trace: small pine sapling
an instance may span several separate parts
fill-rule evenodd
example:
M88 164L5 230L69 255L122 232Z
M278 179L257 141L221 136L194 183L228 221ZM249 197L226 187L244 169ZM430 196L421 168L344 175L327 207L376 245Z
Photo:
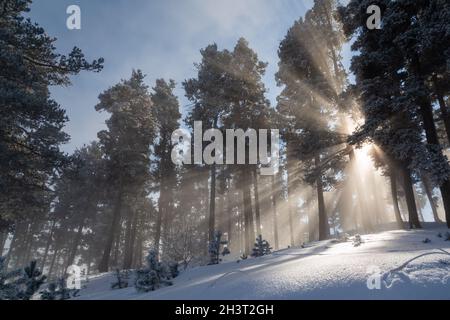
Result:
M253 257L258 257L270 254L272 249L267 241L262 239L262 235L259 235L256 239L255 245L254 246L253 251L251 255Z
M67 281L65 277L60 277L56 282L52 282L48 285L47 289L41 292L41 300L67 300L73 297L77 297L79 293L79 289L69 289L67 286Z
M116 269L116 273L115 274L116 278L116 282L114 282L111 286L112 289L120 289L127 288L129 284L129 271L127 270L120 271L119 269Z
M216 231L214 235L214 240L210 241L208 251L210 256L210 260L208 264L208 265L212 265L219 264L221 260L219 257L220 255L220 246L228 243L227 241L223 241L221 240L222 234L220 231Z
M168 266L171 278L176 278L179 274L179 263L174 261L168 263Z
M18 299L18 288L16 284L16 280L21 274L21 270L17 270L8 272L7 270L6 257L0 257L0 300L9 300Z
M229 250L228 246L224 246L223 250L222 251L221 255L224 256L231 254L230 250Z
M17 298L21 300L30 300L33 296L39 289L46 279L46 276L41 274L43 273L37 268L37 262L34 260L29 263L31 264L24 268L21 277L16 281L16 285L20 287L19 288Z
M168 269L163 263L159 262L158 255L156 250L151 249L146 257L147 267L143 269L137 271L135 282L135 286L138 291L142 292L146 292L153 291L165 285L172 285L172 282L168 280L171 276L167 269Z
M358 247L359 246L363 243L362 238L359 234L356 234L354 237L353 242L354 243L352 243L354 247Z
M58 287L57 283L53 282L52 282L50 283L49 283L46 289L46 290L40 292L41 296L41 300L61 300L59 299L58 298Z

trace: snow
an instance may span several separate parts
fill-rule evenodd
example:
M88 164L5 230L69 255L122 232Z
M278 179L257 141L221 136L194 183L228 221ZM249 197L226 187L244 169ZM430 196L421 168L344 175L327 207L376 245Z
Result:
M145 300L149 299L188 300L204 299L208 300L223 299L237 300L282 299L450 299L450 242L437 236L439 232L443 235L449 230L443 227L429 226L424 230L396 230L362 236L363 243L359 247L352 246L352 239L345 242L330 240L307 244L305 248L293 248L277 251L270 255L257 258L249 258L238 263L234 260L217 265L198 267L186 270L174 280L174 285L147 293L138 293L134 287L118 290L111 290L110 286L114 279L112 274L103 274L91 279L81 291L79 299L128 299ZM372 287L380 283L379 289L368 289L368 279ZM427 238L431 239L429 243L422 242Z

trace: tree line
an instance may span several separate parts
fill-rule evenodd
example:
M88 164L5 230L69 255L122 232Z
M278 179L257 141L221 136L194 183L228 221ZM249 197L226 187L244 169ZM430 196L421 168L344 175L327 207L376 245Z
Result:
M449 91L450 39L450 7L445 0L413 1L408 0L350 1L344 7L334 0L315 0L311 9L295 22L279 45L277 83L281 90L275 105L271 105L263 79L268 63L261 61L246 39L240 38L232 49L220 49L215 43L201 49L201 61L195 63L196 76L181 83L190 104L181 108L175 92L175 80L159 79L149 87L141 70L133 70L131 76L100 93L95 110L108 114L106 128L98 133L96 140L67 155L59 149L70 138L62 129L68 120L64 109L50 95L50 87L70 85L69 77L83 71L100 72L104 63L103 58L88 62L80 49L75 47L67 56L56 53L54 40L39 26L22 16L29 10L30 0L6 0L0 6L0 113L0 253L6 254L6 265L15 268L33 260L51 277L62 276L71 264L85 265L88 273L141 267L146 249L155 248L161 257L189 264L202 262L218 230L226 237L228 249L233 253L251 254L255 238L260 235L269 240L274 249L335 237L344 232L372 232L391 222L397 227L421 228L424 206L429 204L436 222L441 222L439 210L450 228L450 169L446 153L450 139ZM280 167L274 176L260 175L261 165L203 164L179 166L172 162L172 132L182 127L193 129L194 121L202 121L204 129L279 129L282 137ZM382 23L380 31L366 29L367 7L374 4L381 8ZM365 149L374 165L363 178L357 159L361 149ZM352 82L343 64L343 47L350 43L354 53L351 63Z

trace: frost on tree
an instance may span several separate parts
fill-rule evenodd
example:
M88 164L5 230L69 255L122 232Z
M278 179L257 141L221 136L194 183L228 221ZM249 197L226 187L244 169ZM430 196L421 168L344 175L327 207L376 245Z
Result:
M228 243L228 241L223 241L221 240L222 234L220 231L216 231L214 235L214 237L212 241L210 241L208 251L210 256L210 260L209 265L219 264L221 260L219 257L221 253L220 249L221 245L224 245ZM227 253L227 250L223 250L222 253L224 255L228 254L230 252Z
M16 299L18 292L17 288L15 284L15 280L20 274L20 270L17 270L9 272L7 270L6 261L6 257L0 257L0 300L5 300Z
M30 300L39 289L46 279L46 278L36 266L36 261L32 261L29 266L26 266L23 270L19 269L14 271L8 272L4 257L0 257L0 300Z
M143 269L137 271L136 279L135 284L136 289L141 292L146 292L153 291L163 286L172 285L172 282L169 280L173 277L169 267L165 264L159 261L158 256L158 251L151 249L146 257L147 267Z
M79 290L77 289L69 289L67 286L67 281L65 277L61 277L55 282L51 282L45 290L41 292L41 300L67 300L73 297L78 296Z
M270 254L272 249L269 244L268 241L262 239L262 235L259 235L256 239L252 253L252 257L258 257Z

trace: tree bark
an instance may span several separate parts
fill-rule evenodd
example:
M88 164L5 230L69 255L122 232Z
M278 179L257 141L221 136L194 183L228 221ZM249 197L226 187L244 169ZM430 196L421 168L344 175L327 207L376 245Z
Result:
M45 249L44 254L41 265L41 270L44 270L46 262L47 262L48 254L51 244L53 240L53 236L55 231L56 219L53 219L52 224L50 230L49 236L47 240Z
M276 175L272 175L271 187L272 189L272 205L273 221L273 225L274 245L274 249L277 250L279 249L279 245L278 226L278 216L277 201L278 193L276 189L275 176Z
M19 225L18 224L15 228L13 235L13 237L10 244L9 249L6 255L5 266L6 264L6 269L8 269L9 263L11 259L13 252L15 246L17 241L17 237Z
M8 237L8 232L6 231L2 232L0 232L0 256L3 256L3 252L5 247L6 241Z
M421 228L421 225L419 219L415 200L414 195L414 191L410 171L405 166L401 166L402 170L403 181L403 185L405 193L405 197L407 205L409 217L409 225L411 229Z
M122 187L121 185L117 198L116 202L114 206L112 222L111 223L106 242L102 258L99 264L98 269L100 273L109 271L109 264L112 247L114 240L116 234L119 227L119 222L120 222L123 196L122 191Z
M317 237L318 231L317 216L316 211L315 204L312 197L316 196L316 190L312 190L312 193L311 198L307 198L306 201L306 209L308 213L308 234L309 234L308 238L309 242L313 242L317 240L319 238Z
M245 246L244 246L246 255L250 255L251 254L253 246L255 240L254 227L253 215L251 199L251 187L250 189L251 180L248 168L245 166L242 171L243 185L243 195L244 217L245 232L244 236Z
M435 222L442 223L442 222L438 215L437 208L435 201L433 198L433 193L432 189L431 184L428 177L424 175L422 175L422 181L430 206L432 210L433 216Z
M215 210L216 188L216 164L212 164L211 166L210 173L210 194L209 205L210 203L209 210L208 231L208 241L210 242L214 239L215 227Z
M291 247L295 245L294 230L294 222L293 215L294 210L293 205L294 200L293 197L293 190L294 192L292 173L290 169L290 161L289 161L291 158L289 153L289 149L287 147L286 156L287 165L286 163L287 180L287 194L289 222L290 243Z
M79 224L76 235L75 236L68 258L66 266L65 271L74 263L74 260L76 256L77 250L78 252L78 247L80 243L82 237L82 233L84 226L84 221Z
M253 171L253 176L254 180L253 180L255 199L255 210L256 224L257 236L262 235L261 224L260 204L259 195L258 180L258 176L256 168Z
M390 170L390 181L391 193L396 221L399 228L403 229L404 227L404 222L401 216L398 199L397 178L397 176L392 168Z
M430 147L441 148L438 137L433 115L433 111L431 102L429 96L421 96L419 100L419 107L423 122L423 126L426 134L426 138L428 143ZM445 212L447 227L450 228L450 180L445 180L440 187ZM412 60L411 64L413 73L414 73L421 84L423 88L427 88L424 80L422 77L421 67L419 58L416 55ZM442 150L440 152L442 155Z
M450 113L446 104L444 97L440 90L436 80L434 80L434 87L436 91L436 95L439 105L442 117L443 122L446 130L447 139L450 144Z
M319 175L317 179L316 184L318 200L318 211L319 233L319 241L322 240L326 240L329 236L329 230L326 211L325 210L325 205L323 189L323 183L321 175ZM316 156L315 159L315 163L316 167L318 167L320 163L320 156Z
M131 215L129 218L130 221L129 226L129 230L126 230L128 234L126 238L125 249L123 268L124 269L126 270L131 269L133 262L134 251L134 247L136 235L136 228L137 220L136 222L137 214L136 210L129 210L131 211ZM127 228L128 229L128 225Z
M136 243L134 256L135 256L133 263L133 267L136 269L141 267L142 263L143 240L143 232L141 224L142 224L142 216L139 216L139 218L137 222L136 231Z
M161 241L161 236L162 220L164 213L165 200L166 192L164 186L164 179L161 179L160 184L159 196L158 201L158 209L155 228L154 249L158 251L159 254L161 249L160 243Z
M234 203L232 199L234 199L232 196L231 191L232 193L231 183L228 189L226 197L227 201L226 205L227 211L227 224L226 229L227 227L228 241L228 246L230 247L234 240L232 236L233 215L233 206L232 204Z
M430 103L429 102L425 103L422 103L421 108L421 112L422 116L428 144L433 145L440 148L437 132L433 118L432 108ZM444 206L445 213L447 226L450 228L450 181L446 179L440 187L441 194Z
M54 250L53 256L52 259L49 270L48 274L48 278L51 279L53 272L57 257L59 253L59 245L57 245Z

